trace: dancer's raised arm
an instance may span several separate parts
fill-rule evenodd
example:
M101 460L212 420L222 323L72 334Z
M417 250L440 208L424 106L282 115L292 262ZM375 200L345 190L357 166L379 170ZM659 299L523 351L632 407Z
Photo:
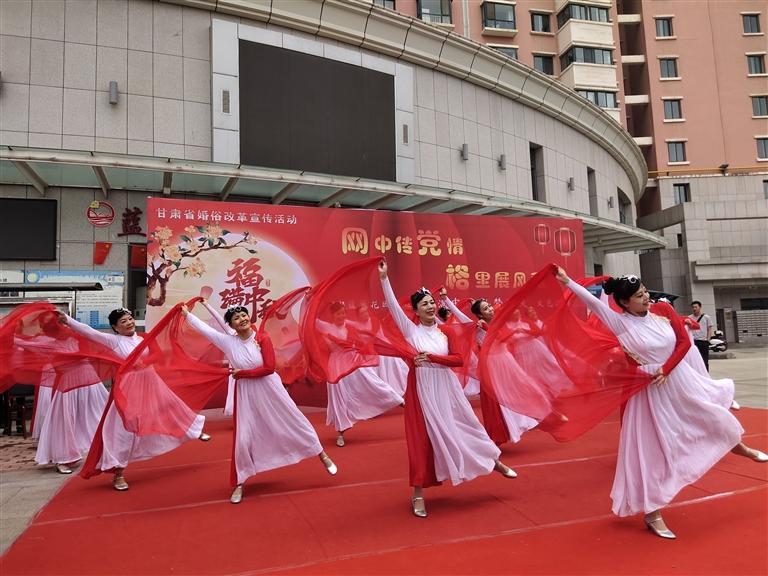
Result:
M407 338L413 335L415 327L413 322L405 313L402 309L393 291L387 275L387 264L383 260L379 265L379 273L386 303L395 322L402 334Z
M562 268L558 268L557 279L573 292L587 307L590 311L596 315L614 334L619 335L626 331L626 327L621 318L621 315L610 308L610 306L595 296L582 286L570 279Z

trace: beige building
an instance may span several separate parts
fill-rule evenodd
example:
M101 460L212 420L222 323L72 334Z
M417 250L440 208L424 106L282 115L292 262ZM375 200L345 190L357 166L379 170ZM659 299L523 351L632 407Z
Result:
M665 235L668 248L651 250L641 255L642 273L650 287L682 296L681 312L692 299L701 300L706 311L717 318L730 339L768 339L768 208L768 73L766 32L768 5L762 0L615 0L496 0L374 0L380 4L424 20L494 48L553 77L601 107L628 130L642 150L649 169L649 180L637 205L638 225ZM618 197L620 205L629 199Z

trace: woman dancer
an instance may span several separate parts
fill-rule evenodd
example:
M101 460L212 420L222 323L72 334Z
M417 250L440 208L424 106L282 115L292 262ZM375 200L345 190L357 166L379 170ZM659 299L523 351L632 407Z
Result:
M328 398L326 423L337 431L336 445L340 447L345 445L344 432L352 427L357 421L366 420L377 416L396 406L403 404L403 400L393 387L383 381L374 367L361 367L341 378L335 383L327 383L327 394ZM346 355L356 353L344 344L349 341L349 330L354 330L353 326L348 326L345 305L338 301L331 304L330 311L332 322L316 319L316 327L325 336L330 352L329 364L344 364Z
M768 461L768 455L740 444L743 428L725 405L714 402L702 380L705 376L695 370L688 361L669 362L677 337L687 338L681 321L675 317L671 320L649 312L650 302L647 290L637 276L611 278L604 285L605 292L612 295L623 312L618 313L577 283L570 280L563 269L559 267L556 278L571 290L605 325L617 338L627 353L640 363L643 371L654 377L653 382L628 400L623 416L616 473L611 494L614 513L622 517L644 512L644 521L650 531L663 538L673 539L676 535L665 525L661 511L683 487L696 481L729 451L763 462ZM698 353L694 348L688 348L688 355Z
M411 304L418 319L418 325L408 318L398 303L387 277L387 264L382 261L379 265L379 275L389 311L403 337L418 353L413 360L415 367L415 379L409 379L409 386L414 385L413 395L415 402L406 402L406 426L413 491L412 510L417 517L427 517L422 488L438 484L448 478L455 485L495 470L509 478L516 478L516 473L499 460L500 452L482 428L462 390L459 380L449 367L461 365L461 356L456 353L457 343L437 326L436 315L437 306L431 294L423 289L411 295ZM417 452L410 447L419 440L412 436L414 427L425 426L431 449ZM414 461L415 458L432 461Z
M40 465L53 464L59 474L72 474L71 465L79 460L90 446L108 398L108 393L92 367L87 361L80 361L69 367L59 375L51 365L43 368L43 378L48 380L47 386L42 385L38 397L50 399L43 416L37 415L41 423L35 461ZM16 337L15 344L21 348L39 355L78 352L78 342L60 328L55 316L51 315L48 321L42 324L43 334L33 338Z
M275 357L272 343L268 335L254 331L247 309L239 306L228 309L223 320L236 334L224 334L214 329L194 315L184 306L181 311L191 325L226 355L233 369L233 375L236 379L234 409L234 437L231 481L234 488L230 500L234 505L242 501L243 485L248 478L265 471L296 463L311 456L318 456L330 475L335 475L338 469L322 448L316 433L307 419L298 409L275 372ZM213 314L217 314L212 307L205 306Z
M113 486L118 491L128 490L129 486L124 476L124 471L129 462L147 459L170 451L189 439L210 440L210 436L203 432L204 417L200 414L195 417L185 436L181 438L168 435L137 435L127 430L114 402L108 405L106 414L102 418L102 433L103 450L96 467L100 471L114 471ZM64 314L60 314L60 321L80 334L113 350L115 354L124 359L142 342L142 338L136 333L134 319L130 311L120 307L109 314L108 319L114 334L102 333ZM165 387L155 385L158 377L150 367L143 370L138 377L145 381L135 381L128 384L152 387L153 393L157 395L156 409L162 410L166 406L178 406L182 401Z

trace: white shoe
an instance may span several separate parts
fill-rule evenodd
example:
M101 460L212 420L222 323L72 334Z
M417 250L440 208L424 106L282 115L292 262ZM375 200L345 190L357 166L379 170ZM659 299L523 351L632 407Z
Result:
M652 520L648 520L647 517L644 521L648 529L659 537L667 539L676 539L676 535L670 530L665 526L664 528L660 528L656 527L655 523L659 520L661 520L661 517Z
M233 491L230 498L230 502L233 504L237 504L241 502L243 493L243 485L238 485Z
M344 435L338 435L336 441L336 445L339 447L344 447L345 445L345 440L343 436Z
M203 432L203 433L200 434L199 439L201 441L206 442L211 440L211 436L208 434Z
M336 475L337 471L337 467L333 461L327 456L321 456L321 460L330 475Z
M768 454L761 451L755 449L751 449L751 457L754 461L763 463L768 461Z
M740 410L740 405L737 401L733 400L730 407L731 410Z
M65 464L60 463L55 466L57 472L61 474L67 475L72 473L72 469L68 466Z

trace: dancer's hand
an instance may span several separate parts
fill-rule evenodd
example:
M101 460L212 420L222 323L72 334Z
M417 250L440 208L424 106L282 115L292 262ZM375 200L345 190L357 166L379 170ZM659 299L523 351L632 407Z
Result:
M379 275L382 280L386 279L387 277L387 270L388 272L387 264L385 260L382 260L379 264L378 268L379 270Z
M420 366L429 361L427 352L421 352L416 356L414 358L414 362L415 366Z
M447 299L447 291L445 287L443 286L440 288L439 295L443 300Z
M659 368L659 369L654 376L653 380L651 382L652 384L661 385L665 383L667 379L667 375L664 374L663 369L664 368Z
M181 311L182 313L185 317L189 315L189 310L186 304L184 304L183 306L182 304Z
M484 320L479 320L477 323L477 327L482 330L487 331L488 329L488 325L486 321Z
M240 369L235 369L230 367L229 372L233 377L237 377L236 376L240 371Z
M564 269L562 267L558 267L556 275L556 277L561 283L565 285L569 282L569 278L566 273Z
M56 309L55 313L57 317L57 320L60 324L65 325L68 323L68 316L62 312Z

